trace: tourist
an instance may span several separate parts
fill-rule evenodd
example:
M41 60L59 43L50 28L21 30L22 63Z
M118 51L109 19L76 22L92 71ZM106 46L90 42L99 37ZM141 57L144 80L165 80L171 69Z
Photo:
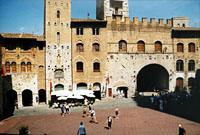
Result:
M86 116L91 117L91 113L92 109L90 105L89 105L88 109L89 107L88 115Z
M98 124L97 120L96 119L96 113L94 109L92 109L91 112L91 122L93 122L97 124Z
M86 135L85 125L84 127L83 122L80 122L80 125L77 132L77 135Z
M160 111L163 111L163 100L161 98L159 101L159 107Z
M61 110L61 116L64 117L64 112L65 108L64 105L62 105Z
M112 116L110 114L107 118L108 125L108 129L111 129L112 123Z
M84 100L84 105L87 106L88 105L88 101L86 97Z
M67 104L66 102L65 106L66 114L70 114L68 102Z
M179 135L185 135L186 133L186 132L182 126L183 125L179 124Z
M85 104L83 107L83 113L82 117L86 117L87 110L87 106Z
M119 108L117 106L115 109L115 116L116 114L115 118L118 119L119 119Z

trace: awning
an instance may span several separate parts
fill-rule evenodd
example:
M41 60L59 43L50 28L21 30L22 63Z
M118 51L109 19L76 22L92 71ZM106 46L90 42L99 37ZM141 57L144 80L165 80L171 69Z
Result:
M67 100L67 97L62 97L62 96L57 99L58 100Z
M61 90L57 91L53 91L51 94L52 95L54 95L58 97L61 96L67 96L67 97L73 94L71 91L65 90Z

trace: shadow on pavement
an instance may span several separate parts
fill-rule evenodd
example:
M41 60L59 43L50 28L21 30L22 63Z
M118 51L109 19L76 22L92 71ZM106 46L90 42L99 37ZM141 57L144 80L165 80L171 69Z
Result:
M195 95L197 96L192 96L189 100L177 102L171 101L163 102L163 111L162 109L160 110L160 102L155 100L154 103L151 103L151 97L153 96L138 96L133 98L134 101L136 101L137 105L141 107L149 108L155 110L162 111L162 112L166 113L180 117L196 122L200 123L200 94L199 96Z

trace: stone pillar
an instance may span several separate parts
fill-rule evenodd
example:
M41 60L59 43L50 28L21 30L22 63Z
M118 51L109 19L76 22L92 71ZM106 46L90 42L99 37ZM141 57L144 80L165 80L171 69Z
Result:
M18 94L17 96L18 100L18 105L19 107L23 107L22 100L22 94Z

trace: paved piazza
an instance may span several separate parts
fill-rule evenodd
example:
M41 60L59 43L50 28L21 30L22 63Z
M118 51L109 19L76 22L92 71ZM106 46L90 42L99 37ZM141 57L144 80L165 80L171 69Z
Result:
M157 111L146 108L139 107L130 99L120 99L116 100L105 100L101 102L97 101L93 106L96 110L96 114L99 124L89 123L90 117L84 118L81 117L82 114L81 107L77 107L72 109L72 114L61 118L60 109L49 109L45 106L41 107L35 107L21 108L15 112L15 116L6 119L0 122L0 133L17 134L18 132L18 127L22 125L28 126L31 133L31 135L45 135L43 134L52 135L76 135L77 129L82 120L87 130L87 135L178 135L178 124L181 123L185 129L188 135L200 135L200 124L181 118L171 115ZM120 108L120 120L114 120L111 131L103 128L108 125L106 123L106 118L109 114L114 115L114 107L118 105ZM27 116L19 116L19 112L20 113ZM33 115L34 113L38 115Z

